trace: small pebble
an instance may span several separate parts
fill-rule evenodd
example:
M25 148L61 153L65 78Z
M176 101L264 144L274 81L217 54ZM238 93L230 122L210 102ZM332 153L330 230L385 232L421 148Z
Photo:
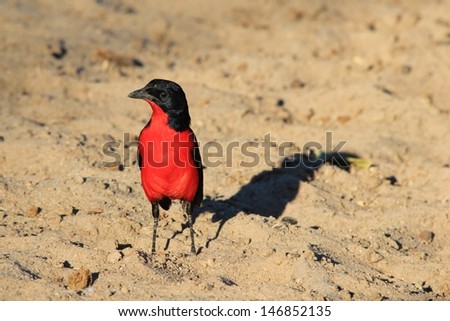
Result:
M69 289L77 291L84 289L88 287L91 281L91 272L87 269L81 268L80 270L73 273L69 275L67 285Z
M289 216L286 216L282 218L281 222L287 225L295 225L299 222L294 218Z
M290 87L293 88L302 88L306 86L306 83L298 79L295 79L291 82Z
M428 257L429 256L428 253L421 251L416 251L418 252L413 252L412 256L416 259L421 260L426 260Z
M401 250L403 246L402 245L398 240L396 240L389 238L388 241L389 245L396 250Z
M419 236L420 239L425 242L432 242L434 238L435 234L431 231L421 231L418 236Z
M34 205L30 207L26 212L26 216L31 217L35 217L41 212L41 208L38 207Z
M237 285L234 281L229 278L224 276L221 276L219 277L220 279L225 285L230 286L235 286Z
M104 239L100 241L99 240L97 247L99 249L110 252L111 253L116 250L117 250L119 244L117 240L111 239Z
M215 265L216 259L214 258L210 259L212 258L208 259L206 262L206 265L209 267L214 267Z
M316 261L316 257L313 251L309 249L305 251L304 255L304 259L307 261Z
M89 210L88 209L88 214L99 214L103 213L104 210L102 208L96 207L98 208L93 208Z
M262 257L269 257L274 255L275 253L276 255L276 249L274 248L267 247L269 248L263 248L260 253Z
M412 70L412 67L409 65L403 65L402 64L401 69L402 74L410 74Z
M123 257L123 254L119 251L116 251L109 253L107 257L107 261L110 263L116 263L120 261Z
M380 254L376 252L372 252L369 256L369 261L372 263L376 263L384 259L384 257Z
M85 177L77 176L78 177L74 177L74 181L75 183L80 185L84 183L86 180L86 178Z

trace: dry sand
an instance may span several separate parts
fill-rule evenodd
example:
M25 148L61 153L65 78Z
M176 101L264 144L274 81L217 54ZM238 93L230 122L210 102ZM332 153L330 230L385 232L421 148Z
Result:
M449 235L450 155L450 34L450 1L175 1L20 1L4 0L0 2L1 89L0 168L0 300L434 300L450 299L450 239ZM373 165L367 169L352 167L348 171L327 164L308 174L302 167L274 169L263 161L249 168L239 163L248 160L236 147L232 155L210 159L222 164L205 168L205 201L196 211L195 229L199 255L189 257L189 233L179 204L161 216L157 255L150 257L152 223L150 206L141 189L133 142L151 114L145 102L128 99L126 95L156 77L177 81L185 90L191 107L192 125L202 146L251 142L251 150L263 158L262 140L269 132L273 143L270 152L271 161L279 161L279 146L286 146L285 155L298 155L310 141L332 149L341 141L347 141L341 150L371 161ZM104 143L117 140L122 165L105 167ZM332 132L332 142L326 140L326 132Z

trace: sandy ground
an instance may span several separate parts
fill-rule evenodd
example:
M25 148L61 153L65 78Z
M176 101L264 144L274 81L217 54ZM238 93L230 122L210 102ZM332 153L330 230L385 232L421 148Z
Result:
M450 1L230 1L68 1L5 1L0 1L0 95L1 103L0 156L0 300L434 300L450 299L450 238L449 234L450 156L450 34ZM189 257L189 233L179 204L161 215L157 255L150 256L152 223L150 206L141 189L134 141L151 114L145 102L128 99L126 95L154 78L168 78L182 85L189 100L193 127L202 146L246 144L261 159L252 166L242 166L250 160L237 148L222 156L210 157L205 170L205 201L196 211L195 230L199 255ZM311 144L330 150L346 141L340 152L353 153L373 164L367 169L352 166L347 170L328 164L307 172L303 166L281 166L283 157L300 160ZM113 164L103 151L104 144L115 140L121 163ZM269 133L272 144L264 150L262 143Z

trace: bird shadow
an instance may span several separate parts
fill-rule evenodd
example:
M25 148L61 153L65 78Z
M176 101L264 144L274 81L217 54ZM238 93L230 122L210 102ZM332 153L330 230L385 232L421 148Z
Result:
M202 206L194 211L193 218L194 224L197 217L204 213L213 213L212 220L213 223L220 222L216 231L215 235L207 240L204 247L208 248L212 242L219 237L224 225L239 213L243 212L247 214L259 215L263 217L270 217L279 218L283 213L288 203L295 199L299 192L302 183L314 180L316 171L321 167L325 165L332 165L346 171L350 171L350 165L347 160L348 157L359 158L356 154L344 152L324 153L318 156L311 152L310 154L298 153L286 157L279 162L277 167L267 170L262 171L251 178L250 181L241 187L238 192L227 199L214 199L207 196L203 201ZM171 238L167 240L165 250L169 248L170 240L183 232L188 225L183 223L181 230L175 231ZM197 249L197 255L202 251L203 245Z

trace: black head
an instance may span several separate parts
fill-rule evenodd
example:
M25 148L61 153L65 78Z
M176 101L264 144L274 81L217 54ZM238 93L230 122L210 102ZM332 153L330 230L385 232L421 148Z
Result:
M168 116L169 120L168 122L169 126L178 131L180 131L188 129L190 124L190 117L186 97L182 87L172 81L160 79L155 79L151 81L144 87L132 92L127 96L131 98L142 99L153 102L159 106Z

